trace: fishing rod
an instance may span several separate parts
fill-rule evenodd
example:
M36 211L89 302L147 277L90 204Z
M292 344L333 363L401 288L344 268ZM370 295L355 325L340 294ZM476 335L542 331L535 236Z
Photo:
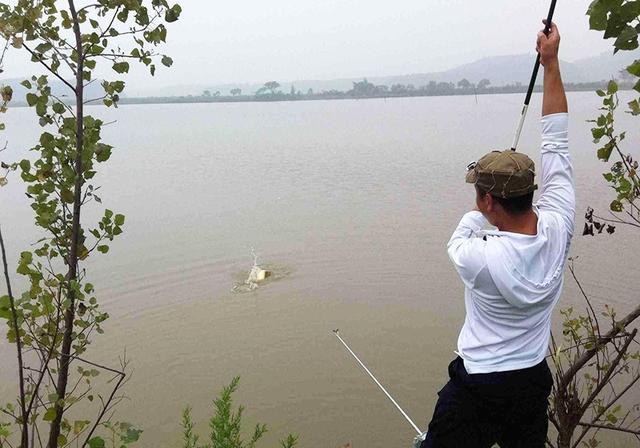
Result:
M516 130L513 142L511 146L512 151L516 150L527 113L536 80L540 65L540 54L538 53L528 88L520 118ZM557 0L552 0L548 14L544 30L544 34L548 36L550 31Z
M335 335L349 352L377 385L384 393L400 412L417 433L417 436L414 440L414 446L419 446L426 435L426 432L421 431L419 428L411 419L384 387L353 351L340 335L338 329L332 331Z

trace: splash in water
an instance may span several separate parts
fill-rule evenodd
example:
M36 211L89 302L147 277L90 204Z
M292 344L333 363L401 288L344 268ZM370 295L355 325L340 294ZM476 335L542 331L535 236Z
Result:
M252 291L258 288L259 284L264 281L272 275L271 271L263 268L259 265L258 260L258 256L253 248L251 248L251 251L253 259L253 266L252 266L247 279L243 282L235 285L232 292L245 292Z

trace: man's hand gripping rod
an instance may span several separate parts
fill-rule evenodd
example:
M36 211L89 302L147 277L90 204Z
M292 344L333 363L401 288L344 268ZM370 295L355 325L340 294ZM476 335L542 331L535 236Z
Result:
M338 329L332 331L340 341L353 357L373 380L400 412L413 428L417 432L418 436L414 442L421 442L424 438L425 432L421 431L417 426L395 400L387 391L371 372L358 357L340 335ZM419 443L418 444L415 446L419 446Z
M528 88L523 107L519 121L516 130L513 142L511 148L512 152L516 150L527 113L540 65L540 56L538 53ZM557 0L552 0L546 22L544 32L548 36L550 29L556 5Z

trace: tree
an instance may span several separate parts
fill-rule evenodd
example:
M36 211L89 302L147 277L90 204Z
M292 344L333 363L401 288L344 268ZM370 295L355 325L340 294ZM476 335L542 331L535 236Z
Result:
M203 92L203 96L205 97L209 97L211 96L211 92L208 90L204 90Z
M391 93L398 94L403 94L407 92L407 88L405 85L401 84L393 84L390 89Z
M241 95L242 91L240 88L234 88L230 90L230 93L232 96Z
M292 97L294 97L296 95L296 91L294 85L292 84L291 86L289 95Z
M353 82L353 88L349 93L356 97L368 97L376 95L376 86L368 81L365 77L362 81L358 82Z
M389 89L387 85L377 85L375 88L375 93L379 95L387 95L389 91Z
M562 448L582 446L594 447L599 445L598 432L602 430L633 434L640 440L640 407L636 404L624 411L621 399L640 384L640 354L636 337L638 330L631 327L640 315L640 305L624 316L620 316L607 304L601 318L592 305L587 292L580 283L571 260L569 269L587 305L586 315L576 315L573 309L563 310L563 336L559 341L552 339L552 358L555 379L551 397L549 417L558 434L555 444L548 440L548 446ZM590 207L585 214L584 235L601 234L605 228L608 234L613 233L617 224L640 229L640 209L638 205L640 194L640 180L637 173L638 163L632 155L623 151L626 133L615 130L615 114L619 106L617 82L610 81L606 90L597 90L597 95L602 98L601 114L591 122L595 124L591 130L594 143L598 144L597 157L610 166L603 176L614 192L609 208L612 218L597 216ZM638 49L638 32L635 25L640 19L640 8L638 2L630 0L594 0L587 11L591 29L604 31L604 39L614 39L614 52ZM640 93L640 59L627 67L627 72L635 78L635 90ZM640 103L636 98L628 102L628 112L634 116L640 115Z
M37 145L32 148L36 160L2 165L21 172L35 215L35 224L44 231L44 237L20 256L17 273L26 277L29 287L23 294L13 295L4 244L1 245L7 295L0 297L0 319L8 321L7 340L17 348L18 407L11 403L0 407L0 413L11 418L9 424L19 428L19 442L11 443L7 426L0 423L0 445L27 447L46 444L47 448L54 448L76 442L81 446L94 448L105 444L98 432L108 430L126 445L136 441L141 433L128 424L111 421L112 409L123 398L117 393L126 381L127 359L123 358L118 369L104 366L88 360L85 355L94 337L103 332L102 325L109 315L100 309L93 285L88 280L83 262L96 252L108 253L110 241L121 233L126 218L107 209L95 227L81 224L81 212L90 202L101 203L94 181L98 165L108 160L113 148L101 141L102 121L85 113L85 104L98 101L116 107L126 84L121 80L102 80L103 95L97 98L85 98L85 88L94 80L94 71L99 64L118 74L128 73L131 63L141 63L154 75L157 61L168 67L174 63L170 57L157 53L156 48L166 40L168 23L178 20L181 10L179 5L170 6L167 0L99 1L79 4L76 0L58 1L52 0L20 1L14 7L0 2L0 35L17 50L27 52L48 74L23 81L27 104L34 109L43 130ZM94 401L93 382L102 371L113 375L111 393ZM88 411L92 403L98 406L95 419L69 421L64 414L80 402ZM50 76L58 79L65 87L72 101L68 103L54 95L49 84ZM48 424L48 434L41 434Z
M451 82L439 82L438 84L437 82L436 92L439 94L448 94L455 93L455 85Z
M472 87L472 84L465 78L464 78L458 82L457 85L460 88L464 89L468 89Z
M279 82L274 81L270 81L268 82L267 82L260 88L256 91L256 95L261 95L267 92L273 95L277 92L276 91L280 86Z
M478 89L484 89L490 85L491 83L491 81L489 79L485 78L478 82Z

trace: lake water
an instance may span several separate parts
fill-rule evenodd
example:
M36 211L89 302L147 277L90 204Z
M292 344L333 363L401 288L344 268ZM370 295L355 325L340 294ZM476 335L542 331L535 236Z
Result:
M413 431L330 332L336 327L420 427L427 426L464 318L463 288L446 256L446 242L462 214L473 206L474 190L464 182L465 165L489 150L509 147L523 97L517 95L474 96L302 102L124 106L116 111L91 106L87 111L116 122L104 128L104 140L116 146L110 163L101 167L98 181L104 206L126 215L125 233L114 242L108 256L97 255L86 267L111 318L88 356L99 362L115 364L125 348L134 371L119 415L142 426L144 447L178 446L180 411L189 403L204 434L212 398L236 374L242 375L237 401L246 405L247 423L266 422L270 428L264 447L291 432L298 433L303 447L409 446ZM638 301L626 292L640 287L639 246L622 228L611 237L575 237L572 254L579 257L576 268L597 305L609 301L623 313ZM600 174L606 167L596 160L587 120L595 116L599 100L594 93L570 93L571 147L575 161L578 196L578 234L582 227L582 212L588 205L604 208L612 198ZM0 190L0 220L12 258L38 238L19 176L13 175L8 186ZM22 159L40 134L31 109L12 109L6 116L9 145L2 160ZM231 292L235 284L247 276L252 264L251 249L282 277L244 295ZM538 161L540 95L535 95L519 147ZM1 340L0 397L5 402L13 394L14 350ZM561 306L580 302L574 283L568 280ZM638 145L637 122L620 113L620 123L631 130L629 140ZM85 215L86 224L100 209L92 205Z

